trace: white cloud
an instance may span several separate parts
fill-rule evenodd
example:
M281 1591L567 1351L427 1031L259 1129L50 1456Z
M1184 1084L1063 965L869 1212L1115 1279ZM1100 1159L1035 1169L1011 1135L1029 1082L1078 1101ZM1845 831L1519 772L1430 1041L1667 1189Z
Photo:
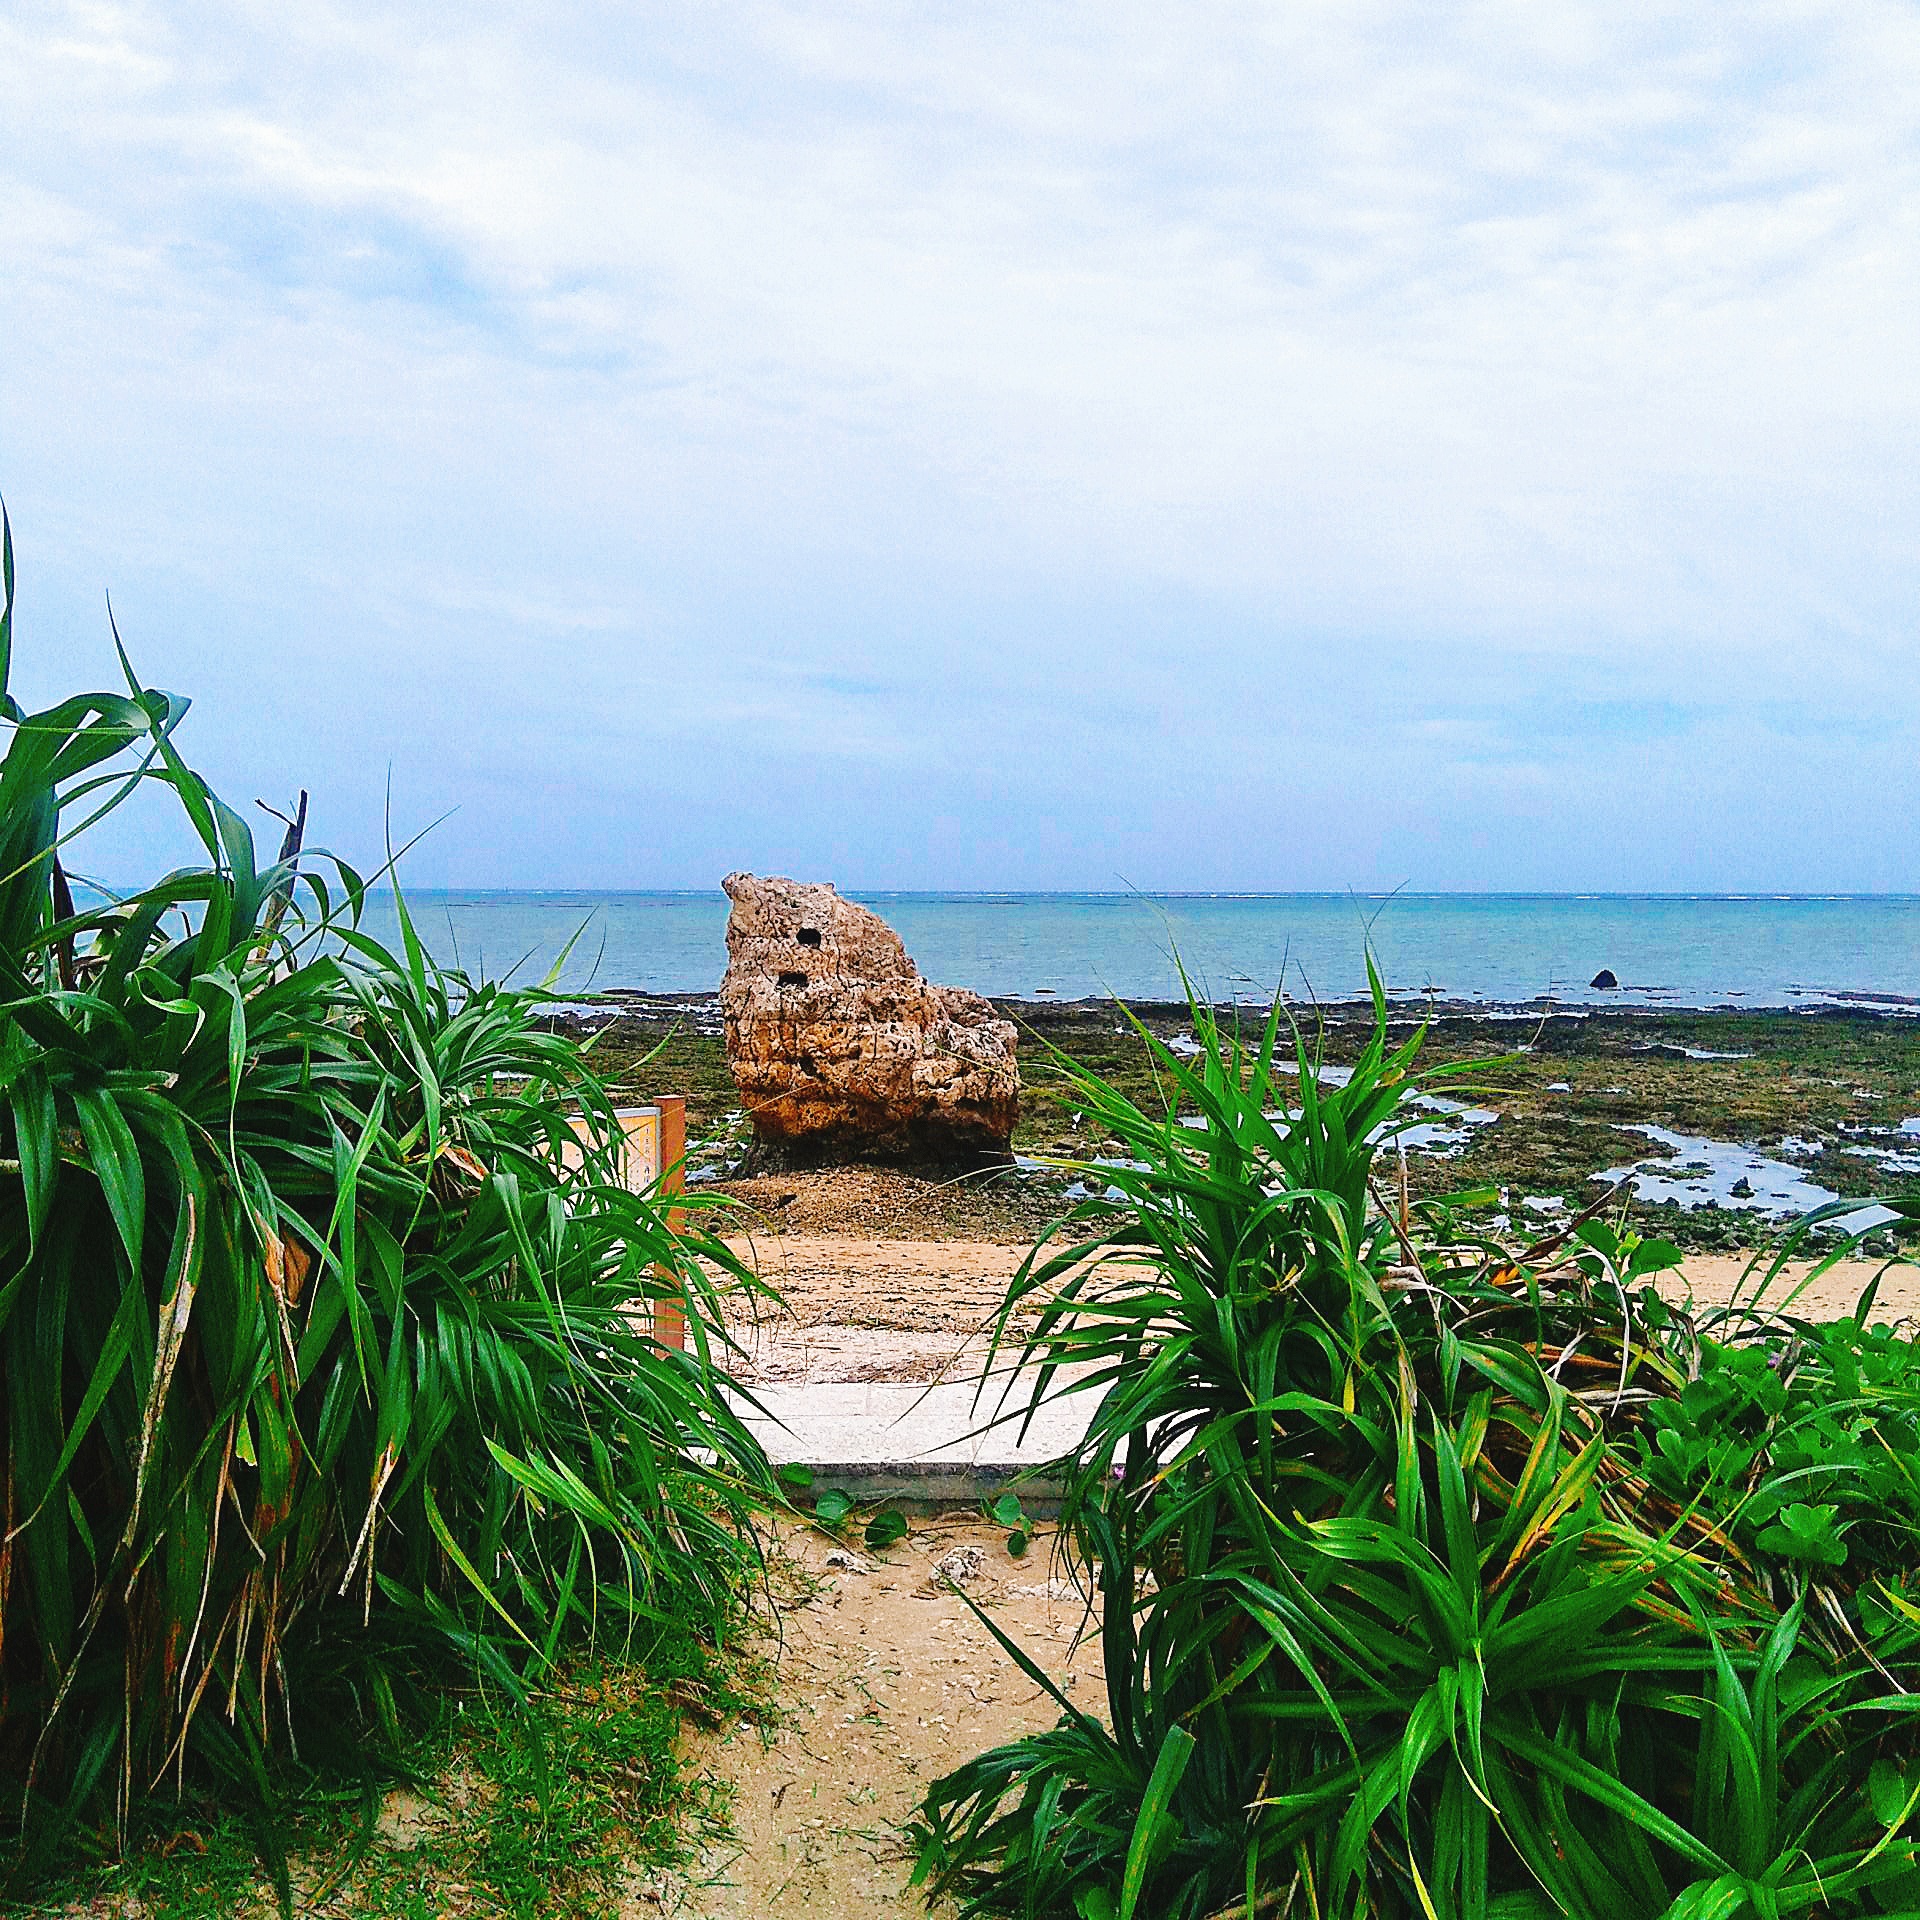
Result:
M489 8L27 5L0 22L9 265L0 331L0 473L19 527L25 594L79 649L104 579L156 671L203 690L202 758L241 784L317 704L312 777L349 829L364 829L389 756L424 800L465 803L425 866L498 878L703 881L721 831L806 848L806 811L849 882L1070 882L1113 869L1178 884L1193 836L1231 847L1236 781L1189 783L1182 757L1235 755L1238 791L1361 819L1221 883L1371 883L1404 837L1404 791L1447 813L1417 848L1423 884L1500 884L1521 853L1448 828L1515 802L1479 747L1599 700L1712 696L1744 719L1629 751L1604 728L1526 788L1533 884L1634 884L1633 856L1593 823L1628 780L1718 808L1676 884L1920 879L1871 803L1885 768L1817 754L1769 713L1918 717L1911 688L1920 296L1920 19L1872 0L1849 8L1386 8ZM713 830L593 848L562 825L676 756ZM1859 792L1860 845L1794 845L1741 797L1739 756L1760 754L1778 791ZM997 849L1025 809L1044 871L921 870L958 808ZM67 671L27 631L23 671L63 684ZM879 782L806 785L818 757Z

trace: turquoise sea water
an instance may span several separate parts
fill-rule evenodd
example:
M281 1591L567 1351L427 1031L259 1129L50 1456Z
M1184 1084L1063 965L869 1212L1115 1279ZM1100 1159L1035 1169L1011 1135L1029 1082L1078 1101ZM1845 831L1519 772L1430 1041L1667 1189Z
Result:
M1920 896L1235 895L850 893L892 923L927 977L999 996L1074 998L1108 992L1135 999L1178 997L1174 952L1214 999L1267 996L1282 979L1293 994L1343 999L1365 991L1364 952L1368 938L1393 990L1504 1004L1549 996L1568 1002L1684 1006L1798 1006L1849 993L1920 997ZM409 892L408 900L424 939L439 957L491 974L539 979L571 937L580 935L559 980L568 991L631 988L663 993L712 991L724 971L726 899L719 891L664 893ZM1614 971L1624 991L1596 993L1587 984L1602 967ZM372 930L392 931L392 901L371 903Z

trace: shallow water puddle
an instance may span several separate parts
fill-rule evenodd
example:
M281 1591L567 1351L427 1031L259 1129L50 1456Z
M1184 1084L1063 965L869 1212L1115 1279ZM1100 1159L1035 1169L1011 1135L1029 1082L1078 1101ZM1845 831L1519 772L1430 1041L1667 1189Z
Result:
M1440 1116L1435 1121L1377 1128L1370 1138L1376 1142L1396 1144L1432 1157L1452 1158L1464 1150L1476 1130L1501 1118L1497 1110L1475 1107L1440 1096L1414 1092L1406 1095L1406 1104ZM1352 1069L1325 1064L1316 1070L1315 1080L1341 1089L1351 1083ZM1302 1116L1299 1108L1268 1110L1263 1116L1271 1122L1296 1121ZM1193 1131L1204 1131L1208 1123L1204 1115L1183 1116L1178 1124ZM1298 1074L1297 1066L1275 1061L1275 1070ZM1105 1161L1096 1164L1125 1164L1138 1168L1142 1163ZM1109 1189L1108 1197L1118 1197L1119 1189Z
M1446 1117L1441 1120L1419 1123L1392 1134L1393 1142L1432 1156L1450 1158L1465 1150L1476 1130L1500 1119L1499 1111L1470 1106L1438 1096L1417 1094L1410 1097L1410 1103Z
M1727 1051L1663 1041L1634 1045L1632 1052L1669 1058L1708 1061L1731 1061L1752 1059L1752 1051Z
M1920 1151L1915 1151L1911 1145L1904 1149L1864 1144L1852 1144L1843 1150L1851 1155L1875 1161L1887 1173L1901 1175L1920 1175Z
M1407 1104L1442 1117L1399 1128L1383 1127L1370 1136L1377 1141L1383 1140L1434 1157L1453 1158L1465 1149L1478 1129L1496 1122L1501 1116L1497 1110L1475 1107L1437 1095L1415 1092L1407 1095ZM1316 1070L1316 1079L1334 1087L1344 1087L1351 1083L1352 1070L1325 1064ZM1288 1111L1287 1119L1299 1118L1297 1111Z
M1853 1156L1873 1161L1887 1174L1912 1176L1920 1173L1920 1117L1907 1117L1892 1126L1861 1125L1843 1126L1840 1130L1851 1142L1841 1150Z
M1786 1162L1768 1157L1746 1147L1643 1123L1620 1126L1620 1131L1640 1133L1671 1149L1674 1159L1651 1157L1594 1174L1594 1181L1630 1181L1637 1197L1650 1201L1673 1203L1688 1211L1708 1206L1755 1212L1778 1218L1797 1216L1841 1198ZM1881 1224L1897 1217L1881 1206L1863 1206L1836 1222L1850 1231Z
M1783 1159L1770 1157L1748 1146L1680 1132L1647 1123L1627 1123L1619 1131L1640 1133L1670 1149L1672 1157L1654 1155L1590 1175L1594 1182L1630 1181L1637 1198L1692 1210L1713 1206L1780 1219L1795 1217L1842 1198ZM1373 1138L1431 1157L1454 1158L1466 1150L1477 1131L1500 1120L1500 1112L1425 1093L1409 1093L1407 1103L1437 1117L1396 1130L1380 1128ZM1886 1129L1850 1129L1859 1141L1845 1150L1877 1162L1890 1173L1920 1174L1920 1116L1911 1116ZM1853 1232L1886 1223L1897 1217L1884 1207L1864 1204L1835 1223ZM1316 1079L1335 1089L1349 1085L1352 1069L1327 1063L1314 1070ZM1699 1059L1742 1059L1751 1055L1690 1047L1653 1048ZM1551 1197L1528 1196L1521 1204L1543 1214L1561 1204ZM1788 1138L1782 1151L1817 1154L1821 1143ZM1268 1112L1271 1122L1298 1120L1299 1108ZM1204 1131L1204 1116L1183 1117L1182 1126ZM1275 1070L1298 1074L1297 1065L1275 1061ZM1563 1080L1546 1091L1571 1091ZM1123 1198L1118 1188L1108 1188L1108 1198ZM1088 1189L1082 1184L1070 1197L1082 1197Z

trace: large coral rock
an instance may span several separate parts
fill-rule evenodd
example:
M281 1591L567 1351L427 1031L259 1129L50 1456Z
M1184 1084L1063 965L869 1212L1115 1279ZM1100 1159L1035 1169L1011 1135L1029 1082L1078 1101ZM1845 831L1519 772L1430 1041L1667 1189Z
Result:
M732 903L727 932L729 962L720 997L729 1065L758 1137L804 1160L846 1157L958 1160L1005 1156L1017 1116L1019 1091L1014 1029L978 994L924 982L898 936L876 914L839 897L832 886L735 873L722 883Z

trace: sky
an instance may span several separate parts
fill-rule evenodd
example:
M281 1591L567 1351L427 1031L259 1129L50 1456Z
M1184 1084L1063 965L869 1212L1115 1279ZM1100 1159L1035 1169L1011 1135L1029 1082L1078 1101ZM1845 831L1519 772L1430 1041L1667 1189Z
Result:
M873 888L1920 889L1914 817L1920 579L1920 10L1889 4L1607 5L739 5L86 4L0 5L0 480L18 552L14 691L31 704L116 680L106 601L143 679L193 696L186 754L236 804L313 792L313 836L362 863L429 828L402 869L416 886L704 887L738 867ZM148 806L93 834L75 864L125 884L181 850L165 812Z

